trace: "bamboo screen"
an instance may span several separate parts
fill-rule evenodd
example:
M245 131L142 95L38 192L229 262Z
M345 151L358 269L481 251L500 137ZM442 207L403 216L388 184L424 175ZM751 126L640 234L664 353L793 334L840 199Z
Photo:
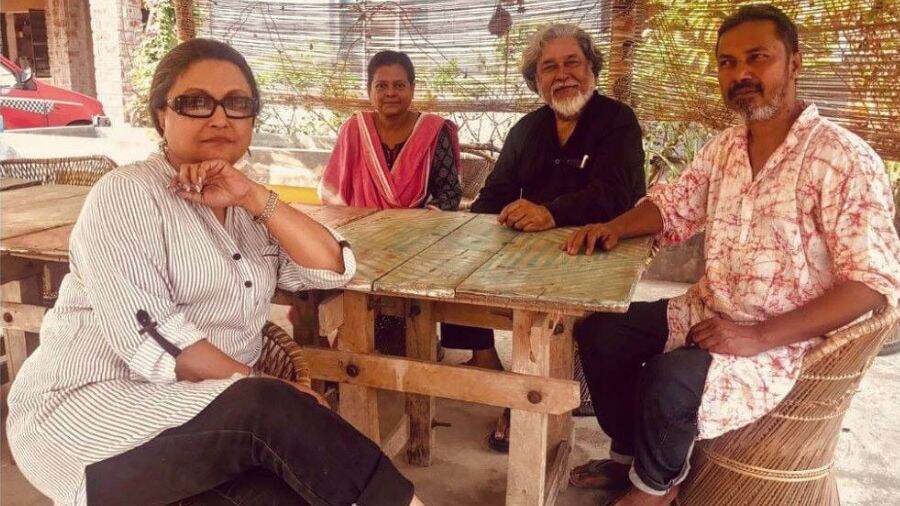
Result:
M526 112L539 103L518 74L519 57L527 35L544 22L561 21L577 23L595 37L606 59L599 83L600 89L631 104L643 120L697 121L714 128L722 128L735 120L722 106L716 82L713 49L717 29L722 19L746 2L723 1L523 0L391 1L286 1L198 0L198 34L228 41L246 55L261 78L268 103L300 103L343 111L365 107L365 61L381 48L408 52L416 65L418 106L429 110L456 112L475 111ZM774 2L798 23L805 66L799 85L801 97L817 104L821 112L862 136L886 159L900 160L900 73L898 1L803 0Z

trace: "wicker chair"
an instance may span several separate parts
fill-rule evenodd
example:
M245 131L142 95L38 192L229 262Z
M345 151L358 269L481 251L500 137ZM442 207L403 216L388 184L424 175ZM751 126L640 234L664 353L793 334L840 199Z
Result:
M0 161L0 177L12 177L25 179L38 180L43 184L61 184L91 186L104 174L117 167L116 163L108 157L101 155L92 156L42 159L32 158L12 159Z
M257 364L259 370L270 375L298 383L310 388L311 384L309 368L305 359L302 349L287 332L277 325L267 321L262 330L263 344L261 355Z
M686 481L682 484L677 504L684 506L729 505L755 505L827 506L839 504L838 489L832 473L835 451L843 418L863 376L874 360L885 339L893 331L899 312L895 307L830 336L805 357L800 378L791 392L772 412L750 425L711 440L698 442L692 457L692 469Z
M483 145L461 144L460 152L475 156L462 159L459 172L462 189L462 198L460 204L460 210L469 209L472 203L476 199L488 176L494 167L496 147Z

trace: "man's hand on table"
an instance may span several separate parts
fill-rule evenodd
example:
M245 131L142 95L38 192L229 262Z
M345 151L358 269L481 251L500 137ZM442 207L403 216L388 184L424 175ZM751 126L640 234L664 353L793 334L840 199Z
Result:
M533 203L523 198L521 198L505 206L498 217L498 222L505 226L526 232L536 232L550 229L556 226L554 218L547 208Z
M610 223L596 223L587 225L576 230L572 233L562 245L560 249L571 255L577 255L584 246L586 255L592 255L598 243L602 250L611 250L617 245L621 234Z
M742 356L753 356L763 352L770 348L759 328L754 325L742 325L715 317L703 321L693 326L688 333L686 341L712 353Z

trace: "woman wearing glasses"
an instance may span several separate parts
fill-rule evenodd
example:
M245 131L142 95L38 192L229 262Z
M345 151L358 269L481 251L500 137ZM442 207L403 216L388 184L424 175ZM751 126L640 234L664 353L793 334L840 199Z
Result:
M275 287L293 290L339 287L355 273L354 255L341 239L232 167L249 146L260 99L255 79L244 58L224 43L197 39L179 45L164 57L155 71L148 104L154 125L164 139L159 152L143 162L121 167L105 176L93 187L72 233L70 247L71 273L64 279L56 306L45 315L40 346L18 374L9 396L8 436L11 450L23 474L42 492L62 504L165 504L191 497L191 504L257 504L398 505L417 504L410 481L404 479L378 447L317 401L316 394L298 385L263 376L252 367L260 355L262 329ZM145 324L148 317L156 323L155 332Z

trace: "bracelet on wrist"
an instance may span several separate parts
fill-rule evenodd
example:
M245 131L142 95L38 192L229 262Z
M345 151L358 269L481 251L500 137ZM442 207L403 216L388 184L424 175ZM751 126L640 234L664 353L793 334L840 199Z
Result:
M253 222L260 224L266 224L274 214L278 203L278 195L275 191L269 190L267 201L263 210L260 214L253 218Z

